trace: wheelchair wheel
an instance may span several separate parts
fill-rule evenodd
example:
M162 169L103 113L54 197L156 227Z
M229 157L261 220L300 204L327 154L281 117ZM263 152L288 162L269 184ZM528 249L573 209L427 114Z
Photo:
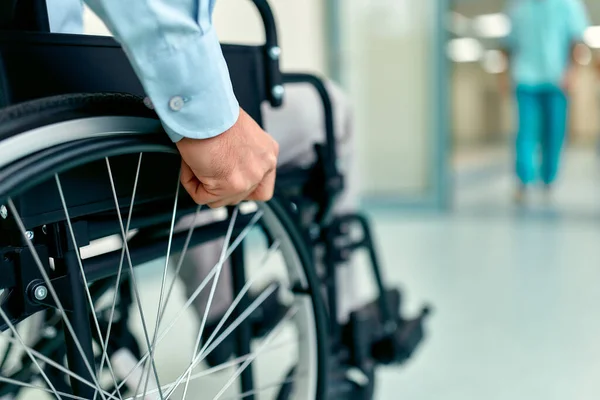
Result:
M249 203L220 210L206 210L194 204L179 185L179 157L155 116L137 97L118 94L94 95L81 94L37 100L0 110L0 290L1 355L0 398L66 398L102 400L192 398L197 399L274 398L292 381L294 389L286 398L304 400L322 399L326 390L327 339L324 309L312 263L311 252L282 199L262 204ZM182 277L201 273L188 268L187 254L215 241L223 242L215 263L194 288ZM228 272L231 280L231 297L225 310L211 317L211 311ZM35 317L37 334L23 335ZM220 351L220 357L210 357Z

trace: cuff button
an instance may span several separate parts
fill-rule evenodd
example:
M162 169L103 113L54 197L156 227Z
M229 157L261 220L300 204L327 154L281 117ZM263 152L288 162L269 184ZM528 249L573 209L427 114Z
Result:
M169 101L169 108L173 111L179 111L183 108L184 104L184 99L180 96L173 96Z

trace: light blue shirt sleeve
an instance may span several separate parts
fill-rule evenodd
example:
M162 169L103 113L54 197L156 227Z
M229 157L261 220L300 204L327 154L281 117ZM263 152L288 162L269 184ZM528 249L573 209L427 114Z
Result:
M168 135L175 142L183 138L205 139L219 135L233 126L239 115L239 104L234 94L228 70L212 21L215 0L84 0L98 16L121 44L144 88ZM81 9L81 0L49 0L49 9L54 4L57 8L48 12L55 22L67 29L82 19L73 11L78 4Z

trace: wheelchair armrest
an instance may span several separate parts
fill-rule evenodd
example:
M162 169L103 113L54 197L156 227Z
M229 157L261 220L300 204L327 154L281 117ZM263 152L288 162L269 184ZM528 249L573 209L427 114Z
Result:
M333 107L331 98L323 80L315 75L306 73L284 73L282 74L284 84L306 83L314 87L320 97L324 111L325 141L324 145L316 144L317 157L316 182L313 181L308 188L312 195L317 195L317 200L321 209L317 217L317 221L324 222L330 218L332 207L336 198L343 189L343 177L339 172L337 166L337 157Z
M278 45L278 40L276 22L271 8L267 0L252 0L260 13L265 31L264 60L265 58L266 78L269 89L267 92L268 99L272 107L277 107L281 106L283 101L282 78L279 63L280 49Z
M336 163L335 163L337 155L334 126L334 119L332 102L323 80L315 75L304 73L282 73L283 84L306 83L312 85L317 92L322 102L324 113L325 135L326 133L325 142L327 159L328 168L331 168L331 172L336 171Z

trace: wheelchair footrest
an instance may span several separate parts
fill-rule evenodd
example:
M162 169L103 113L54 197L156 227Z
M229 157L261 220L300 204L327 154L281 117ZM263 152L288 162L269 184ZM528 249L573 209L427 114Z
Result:
M343 328L343 345L350 349L353 364L359 366L369 362L374 362L378 364L397 364L405 362L412 355L424 338L424 322L429 312L429 308L424 308L419 316L413 319L405 319L400 315L401 297L400 291L396 289L388 289L385 294L389 309L393 311L395 315L394 320L383 321L380 304L382 299L377 299L351 314L349 323Z
M348 355L343 352L335 356L330 359L330 366L327 396L327 400L372 400L374 395L375 385L375 364L372 362L364 363L364 365L356 366L351 360L347 359Z
M424 338L424 321L429 312L428 308L424 308L420 315L414 319L408 320L401 319L394 332L387 333L373 344L371 348L372 357L380 364L389 364L402 363L409 359Z

